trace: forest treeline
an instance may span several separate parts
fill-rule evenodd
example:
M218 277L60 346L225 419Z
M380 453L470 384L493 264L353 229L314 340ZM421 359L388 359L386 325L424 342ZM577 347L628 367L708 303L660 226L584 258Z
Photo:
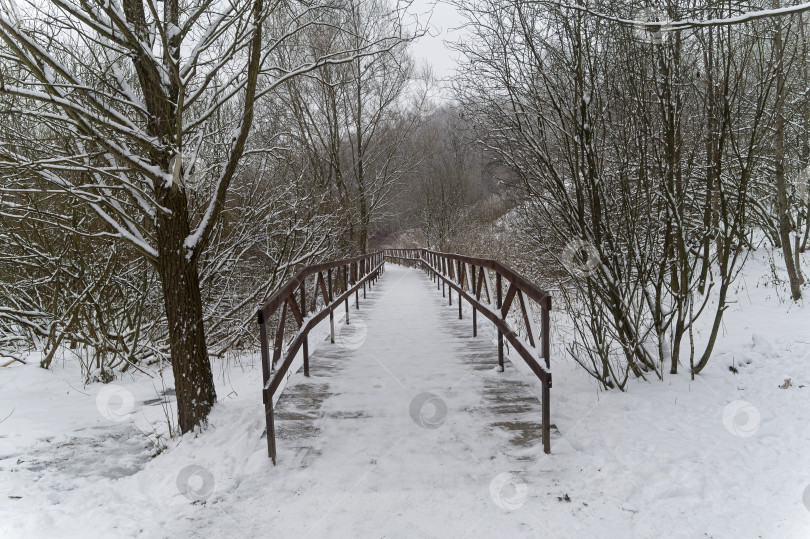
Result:
M412 58L408 48L427 31L412 5L381 0L329 0L306 3L264 1L122 0L115 2L60 0L48 3L0 2L0 353L13 358L37 350L46 369L64 351L82 363L87 380L110 381L123 372L170 362L176 379L181 429L186 432L202 422L216 399L210 359L235 357L256 348L255 309L301 266L390 246L423 247L501 259L553 291L575 328L567 352L606 388L624 388L631 378L660 378L683 369L695 376L707 365L722 324L728 294L751 249L772 245L789 296L798 301L805 283L800 254L807 251L809 228L807 185L810 172L809 13L771 2L667 2L654 9L643 3L465 0L451 1L466 20L468 36L454 46L461 60L453 81L438 81ZM696 319L707 318L709 331L695 336Z

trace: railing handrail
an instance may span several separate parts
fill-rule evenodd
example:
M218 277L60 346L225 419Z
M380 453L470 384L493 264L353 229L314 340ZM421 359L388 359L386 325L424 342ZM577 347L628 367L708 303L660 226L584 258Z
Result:
M294 294L296 289L306 277L325 271L360 261L382 253L382 249L374 252L342 260L327 262L306 266L300 270L293 276L260 307L258 314L261 323L261 316L266 320L269 319L288 297L292 294Z
M551 294L499 261L492 259L474 257L420 248L409 248L405 249L385 249L384 253L395 251L400 251L424 253L445 257L486 268L501 274L537 303L542 304L548 302L550 309ZM394 258L407 258L385 254Z
M436 282L438 287L441 280L443 296L445 283L449 288L449 301L452 306L453 289L458 293L459 318L462 318L462 298L473 307L473 336L477 335L476 313L480 312L496 326L498 333L498 358L502 371L504 367L503 339L507 340L532 371L542 381L542 407L543 411L542 432L544 451L550 453L550 390L552 386L552 377L550 367L550 323L551 295L507 266L495 260L422 249L386 249L383 254L392 261L404 260L410 263L420 263ZM524 321L529 342L525 342L508 324L507 315L514 304L519 305ZM541 309L541 332L536 331L530 309L524 296L537 302ZM489 297L491 285L487 269L495 272L494 298ZM510 283L504 296L502 289L503 278ZM488 302L480 301L485 290ZM542 356L545 366L537 361Z
M366 294L366 283L371 284L384 269L384 256L382 250L342 260L305 266L292 277L258 309L257 318L259 327L263 380L263 396L267 427L268 452L275 465L276 451L273 411L273 398L288 372L299 349L303 348L304 375L309 377L308 333L328 315L330 319L331 342L335 343L334 326L334 310L342 301L346 304L346 323L349 324L349 298L354 292L356 305L359 310L359 288L363 288L364 299ZM289 344L282 362L281 360L288 306L298 326L298 332ZM281 308L273 345L273 356L271 361L267 327L267 322ZM310 309L306 298L308 277L317 275ZM323 301L323 307L316 309L319 293ZM333 269L343 269L337 272L333 287L332 273ZM300 291L300 306L295 295ZM339 285L340 289L336 298L335 292Z
M427 249L420 249L421 252L447 257L467 263L486 268L501 274L514 284L529 297L539 304L548 303L548 308L551 308L551 294L504 264L494 259L481 258L429 250Z
M503 371L505 338L542 382L542 438L545 453L550 453L550 389L552 385L550 366L550 325L551 295L507 266L496 260L421 249L387 249L347 259L305 266L295 274L258 309L263 378L263 396L267 426L268 452L275 465L276 459L275 430L273 416L273 397L288 373L297 352L303 347L304 375L309 376L308 334L326 315L330 317L331 340L334 344L334 311L343 301L346 309L346 323L349 323L349 298L354 292L356 306L359 310L359 288L366 294L366 283L371 285L383 271L386 259L404 261L410 265L420 265L441 287L443 295L447 284L450 305L454 289L459 297L459 318L462 318L462 298L473 307L473 336L477 335L477 313L481 312L498 329L498 360ZM525 342L508 324L507 317L512 305L520 305L529 342ZM281 359L288 307L298 325L298 332L289 344L284 359L276 371L275 366ZM271 362L267 326L269 320L279 309L278 326L274 340L273 357ZM542 332L536 331L527 299L533 300L541 306ZM310 309L306 298L308 277L317 275ZM496 284L492 285L487 269L495 272ZM503 295L503 278L508 281L507 292ZM333 287L332 275L334 269L343 269L337 272ZM319 293L324 306L317 310ZM295 294L300 292L300 306ZM546 365L537 362L541 356ZM541 353L531 352L538 349L541 344ZM481 300L485 291L487 302Z

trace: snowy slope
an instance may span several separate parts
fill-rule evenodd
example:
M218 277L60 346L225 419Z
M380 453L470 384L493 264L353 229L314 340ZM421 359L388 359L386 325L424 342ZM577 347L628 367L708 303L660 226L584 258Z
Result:
M487 411L465 413L482 404L480 391L496 373L476 370L456 358L471 346L482 346L456 332L441 340L402 339L387 350L373 336L411 317L427 332L432 325L458 317L455 307L448 307L423 273L391 267L359 312L369 330L362 340L345 339L358 353L330 355L333 346L323 342L316 355L336 369L321 408L325 417L341 410L355 412L333 423L315 421L313 433L279 432L280 465L274 468L267 457L257 358L245 357L242 366L220 369L216 387L220 398L207 432L169 441L167 450L156 453L153 430L166 431L161 381L140 375L115 382L118 388L97 384L82 388L78 371L69 363L47 372L30 365L0 369L0 422L0 469L0 537L213 537L217 536L390 537L651 537L810 538L810 315L804 307L783 302L769 282L765 253L754 253L725 322L725 331L709 367L693 382L684 374L632 385L627 394L601 392L563 353L566 320L556 318L552 420L557 429L549 456L530 443L524 449L496 442ZM441 396L448 409L438 428L421 428L409 414L408 404L421 390ZM299 373L278 405L291 416L311 413L293 395L304 395L307 383ZM394 347L413 361L428 354L437 359L415 373L408 362L396 362ZM398 294L399 311L387 319L374 306L385 305L387 293ZM362 355L366 340L378 356L379 364ZM518 386L522 373L510 366L505 374ZM411 289L395 292L405 278ZM360 396L380 393L374 403ZM453 388L443 381L461 381Z

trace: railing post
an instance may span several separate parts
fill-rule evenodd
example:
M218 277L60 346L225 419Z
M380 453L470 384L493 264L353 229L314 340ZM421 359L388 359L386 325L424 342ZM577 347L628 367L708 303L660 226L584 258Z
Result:
M471 282L472 294L475 299L478 300L476 293L476 287L475 266L474 263L471 267ZM477 310L473 304L472 320L473 318L473 337L477 337Z
M542 383L542 439L544 451L545 454L550 454L550 389L547 383Z
M504 351L503 334L499 327L498 330L498 359L501 372L504 372ZM499 313L501 312L502 304L502 286L500 273L496 273L496 294L497 300L496 305Z
M546 297L546 305L542 306L541 311L542 350L543 356L544 357L547 369L550 369L550 321L551 297Z
M275 432L272 395L265 404L266 418L266 424L268 448L268 454L272 460L274 467L277 463L277 452Z
M332 280L332 269L330 268L327 273L327 285L328 301L331 306L334 299L333 295ZM334 330L334 308L330 307L329 313L330 325L330 340L333 345L335 341Z
M462 271L462 267L463 263L460 261L458 261L457 266L458 270L457 271L459 284L458 299L459 320L463 319L462 312L462 291L463 287L464 275Z
M304 336L303 347L303 352L304 372L304 376L309 377L309 362L308 339L308 334ZM302 308L302 315L305 320L307 314L306 303L306 280L300 284L300 292Z
M550 321L551 297L549 296L541 309L542 351L546 366L550 371ZM550 383L544 383L542 397L542 432L544 451L548 455L550 451Z
M447 271L446 275L448 279L448 281L447 289L449 301L448 305L452 306L452 288L449 283L452 280L450 274L450 270L449 265L450 263L447 259L445 262L445 267Z
M267 389L270 379L270 360L267 330L263 312L261 309L258 313L258 319L260 334L260 342L262 361L262 375L263 382L262 391L266 422L268 451L268 456L271 458L274 465L276 464L276 451L272 396Z
M349 300L348 295L345 299L345 314L346 324L348 325L350 324L349 305ZM344 266L344 292L348 291L349 285L348 287L348 283L349 271L348 266Z

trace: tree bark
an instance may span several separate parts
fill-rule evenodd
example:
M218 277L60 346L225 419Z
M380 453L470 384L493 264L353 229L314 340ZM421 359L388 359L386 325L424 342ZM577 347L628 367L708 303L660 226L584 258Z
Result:
M795 301L801 298L801 285L797 263L793 255L793 247L790 235L792 228L790 216L790 211L784 167L784 102L785 78L783 57L784 53L784 46L782 36L781 19L777 19L775 24L777 25L774 36L774 47L776 56L775 63L777 82L775 101L776 112L775 125L775 175L777 195L776 205L779 236L784 258L791 291L791 297ZM780 8L780 1L776 0L774 4L775 9Z
M167 149L153 148L152 159L164 171L170 174L173 181L167 185L155 184L155 190L162 208L156 212L157 267L162 287L165 311L167 317L170 355L174 377L178 411L178 424L182 434L206 424L207 416L217 400L204 332L202 304L197 259L184 243L191 231L187 197L181 181L180 159L182 148L182 139L179 133L182 111L178 101L181 91L179 79L171 77L167 83L161 80L153 58L139 54L133 60L150 118L147 124L147 132L165 142ZM124 6L127 17L140 35L148 31L143 4L136 0L125 0ZM166 21L179 25L179 0L168 0L164 5ZM245 114L248 127L252 118L252 100L255 93L255 74L252 74L248 91ZM179 65L179 39L176 35L170 42L172 63ZM257 1L254 13L257 21L262 5ZM251 51L251 67L256 70L255 52ZM246 133L240 133L242 147ZM241 156L241 147L237 146L237 151ZM220 193L213 196L224 198Z
M179 426L182 433L189 432L199 425L204 426L208 415L216 400L216 393L205 339L199 277L196 258L187 259L184 242L190 230L186 197L175 183L162 200L162 205L172 212L159 212L156 233L159 253L158 262L158 271L161 281L169 332L169 344L179 416Z

